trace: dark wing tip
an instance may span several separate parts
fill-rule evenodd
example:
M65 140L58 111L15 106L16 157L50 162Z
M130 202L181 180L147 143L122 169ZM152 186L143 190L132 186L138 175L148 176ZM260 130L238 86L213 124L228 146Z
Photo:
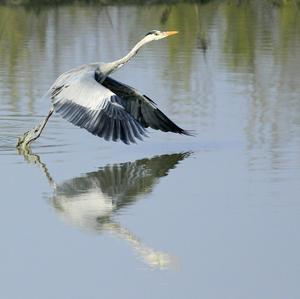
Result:
M137 91L133 88L117 81L108 76L102 84L116 94L121 100L121 104L125 109L139 124L144 129L150 127L156 130L160 130L164 132L171 132L189 136L195 136L196 134L192 131L183 129L178 126L161 111L157 106L155 102L146 95L142 95Z
M183 130L183 128L181 132L178 133L180 134L188 136L195 137L197 136L197 134L195 130Z

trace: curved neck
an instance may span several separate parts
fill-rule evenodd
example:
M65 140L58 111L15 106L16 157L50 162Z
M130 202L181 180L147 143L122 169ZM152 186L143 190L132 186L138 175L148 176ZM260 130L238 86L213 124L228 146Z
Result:
M105 64L101 69L103 76L102 83L105 79L105 78L123 66L128 62L137 54L141 47L142 47L147 43L151 41L147 38L144 38L136 44L129 53L122 58L112 62Z

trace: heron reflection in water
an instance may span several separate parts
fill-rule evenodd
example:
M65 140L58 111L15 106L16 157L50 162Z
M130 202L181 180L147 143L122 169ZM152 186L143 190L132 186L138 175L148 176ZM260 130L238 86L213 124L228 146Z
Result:
M46 165L41 161L39 156L32 154L30 150L22 153L28 162L38 165L43 171L47 178L49 183L53 188L53 194L50 199L50 202L59 216L66 222L78 228L96 233L108 232L121 238L127 241L146 264L153 268L158 268L162 269L176 266L178 260L167 253L156 250L142 243L140 239L127 229L114 220L114 215L119 211L131 205L151 192L161 177L167 176L170 170L175 168L179 162L190 156L189 152L156 156L149 159L144 159L118 164L108 165L98 170L63 182L58 184L54 181L49 172Z

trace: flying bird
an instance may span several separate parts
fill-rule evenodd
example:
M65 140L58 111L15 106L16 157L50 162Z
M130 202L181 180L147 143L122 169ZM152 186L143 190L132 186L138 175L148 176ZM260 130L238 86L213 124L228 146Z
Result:
M35 128L25 133L18 141L18 146L26 146L41 135L41 133L50 117L54 112L58 114L75 125L85 129L95 135L103 138L108 141L121 141L126 144L135 143L137 139L142 140L142 136L147 136L146 131L148 127L166 132L172 132L191 136L191 132L185 130L179 127L164 114L150 98L133 88L110 77L111 74L119 69L132 59L144 45L155 40L159 40L178 33L177 31L169 31L163 32L156 30L152 30L143 37L132 49L129 53L122 58L112 62L106 63L91 63L70 70L60 75L50 88L46 95L52 101L52 106L45 120Z

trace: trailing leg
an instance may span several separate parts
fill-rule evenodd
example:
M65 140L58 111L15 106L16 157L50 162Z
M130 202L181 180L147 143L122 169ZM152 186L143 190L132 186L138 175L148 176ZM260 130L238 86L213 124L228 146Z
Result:
M53 113L54 112L54 108L52 107L49 111L49 112L45 119L38 125L29 131L25 132L22 136L18 138L17 147L18 148L24 148L29 147L30 143L37 139L41 134L43 130L49 119Z

